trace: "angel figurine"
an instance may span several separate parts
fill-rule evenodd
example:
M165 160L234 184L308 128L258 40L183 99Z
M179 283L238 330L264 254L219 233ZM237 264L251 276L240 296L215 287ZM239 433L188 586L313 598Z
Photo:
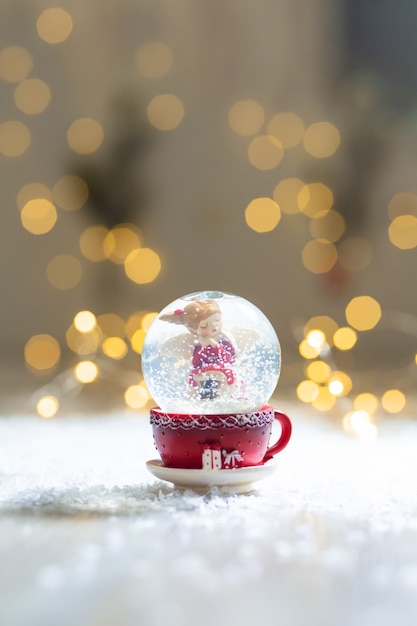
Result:
M238 344L235 338L225 333L223 327L221 310L218 303L214 300L191 300L183 309L178 309L161 315L159 320L185 326L188 332L167 340L163 346L163 353L190 359L191 365L188 375L188 384L197 391L200 399L205 400L212 400L224 395L233 395L242 391L242 383L237 375L235 366L237 358ZM251 330L249 339L247 332L243 343L255 343L258 334ZM239 339L243 340L241 332Z

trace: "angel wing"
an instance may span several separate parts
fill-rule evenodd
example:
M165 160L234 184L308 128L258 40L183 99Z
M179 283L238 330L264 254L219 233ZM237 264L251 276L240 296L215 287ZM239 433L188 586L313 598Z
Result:
M171 338L165 341L161 346L161 350L162 354L174 356L178 358L191 359L192 357L194 346L194 339L192 335L188 333L182 333Z
M255 331L250 329L234 327L231 331L238 351L242 353L248 350L253 347L260 337L259 333Z

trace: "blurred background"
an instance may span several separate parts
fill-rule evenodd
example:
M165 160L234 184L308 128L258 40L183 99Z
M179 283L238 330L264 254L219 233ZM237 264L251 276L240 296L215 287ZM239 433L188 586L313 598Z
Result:
M0 145L2 214L0 283L1 413L17 411L55 419L75 411L143 410L153 404L139 370L144 334L158 311L181 295L205 289L228 291L249 299L271 319L281 341L283 365L276 401L300 403L358 437L375 438L380 419L414 412L417 374L417 107L416 37L417 7L413 1L355 0L117 0L64 1L2 0L0 7Z

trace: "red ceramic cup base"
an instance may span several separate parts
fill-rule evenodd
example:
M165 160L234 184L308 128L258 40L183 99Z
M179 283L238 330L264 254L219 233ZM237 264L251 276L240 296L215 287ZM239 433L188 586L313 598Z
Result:
M286 446L291 436L291 423L289 417L269 406L265 406L259 411L242 414L210 415L174 414L163 412L160 408L151 409L151 422L155 444L165 467L188 469L224 470L261 465ZM268 448L274 420L281 422L281 436L275 444Z

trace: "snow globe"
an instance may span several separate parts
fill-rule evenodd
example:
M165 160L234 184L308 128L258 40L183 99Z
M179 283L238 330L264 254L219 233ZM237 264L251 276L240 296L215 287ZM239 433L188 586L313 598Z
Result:
M249 474L252 482L255 468L272 469L271 458L286 446L291 435L291 423L288 416L267 404L277 384L281 368L281 351L278 338L272 325L264 314L253 304L240 296L216 291L203 291L178 298L163 309L155 319L147 333L142 352L142 371L149 390L158 407L150 411L155 445L161 457L161 462L148 462L148 467L152 473L177 484L179 479L188 483L192 481L215 484L238 480L238 471ZM281 424L281 435L274 445L268 446L274 420ZM215 470L235 469L232 473Z

